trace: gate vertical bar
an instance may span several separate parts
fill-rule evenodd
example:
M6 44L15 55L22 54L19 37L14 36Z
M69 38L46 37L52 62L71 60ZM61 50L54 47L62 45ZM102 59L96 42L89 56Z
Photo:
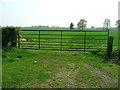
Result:
M39 50L40 48L40 29L39 31Z
M62 49L62 30L61 32L61 51Z
M85 52L86 44L86 30L85 32L84 35L85 33L84 38L84 50Z

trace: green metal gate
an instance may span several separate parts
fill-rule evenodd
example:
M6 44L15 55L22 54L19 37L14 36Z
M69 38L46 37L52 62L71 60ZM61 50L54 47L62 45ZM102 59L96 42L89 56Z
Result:
M48 50L53 50L70 51L98 51L105 52L107 50L107 46L109 34L109 31L101 30L97 31L99 30L87 30L89 31L85 30L21 30L20 32L18 44L20 48L31 49Z

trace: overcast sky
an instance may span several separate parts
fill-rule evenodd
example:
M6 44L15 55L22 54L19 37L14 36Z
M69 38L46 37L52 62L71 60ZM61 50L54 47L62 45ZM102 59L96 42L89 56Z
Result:
M0 0L0 14L1 16L0 25L4 26L8 25L17 26L22 26L43 25L56 26L69 27L70 23L73 22L76 27L77 25L77 23L81 20L79 19L84 19L88 21L87 26L87 27L91 27L92 25L96 27L102 27L103 25L104 19L110 19L111 21L111 26L115 26L115 21L117 21L118 17L118 1L120 0Z

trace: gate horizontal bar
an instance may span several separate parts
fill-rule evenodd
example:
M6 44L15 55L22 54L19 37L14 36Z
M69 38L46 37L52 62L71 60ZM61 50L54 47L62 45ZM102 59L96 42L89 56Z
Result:
M61 35L64 36L86 36L84 35L67 35L63 34ZM41 34L39 35L54 35L58 36L62 34ZM106 35L86 35L89 36L108 36Z
M62 34L39 34L42 35L50 35L59 36ZM67 35L64 34L61 35L65 36L86 36L84 35L69 35L65 34ZM108 36L106 35L86 35L89 36ZM20 34L23 35L40 35L38 34Z
M48 45L57 46L61 46L61 44L62 43L58 44L39 44L42 45ZM62 45L63 46L84 46L82 45Z
M40 35L38 34L19 34L22 35Z
M41 48L62 48L60 47L42 47L41 45Z
M109 32L106 30L107 31L103 30L20 30L23 31L63 31L67 32L65 31L72 32Z
M84 38L61 38L64 39L77 39L84 40ZM43 39L62 39L60 38L40 38ZM89 40L108 40L106 39L86 39ZM31 39L40 39L38 38L28 38Z
M61 43L57 41L41 41L39 42L47 43ZM61 42L63 43L73 43L84 44L84 42ZM33 42L37 42L39 41L30 41L24 42L20 41L23 43L29 44L29 43ZM106 43L87 43L86 41L86 44L108 44Z
M59 48L57 47L48 47L50 46L49 45L54 46L62 46L60 45L49 44L39 44L42 46L43 45L45 49L46 48ZM95 49L97 48L92 48L93 47L100 47L98 49L103 48L101 49L105 49L107 47L105 46L86 46L86 49ZM40 45L38 44L31 44L27 45L29 44L23 44L25 45L20 47L39 47L36 45ZM63 47L68 46L66 47L73 46L83 46L84 48L84 45L62 45ZM76 48L74 49L78 49L80 48ZM45 46L46 45L48 45L49 46ZM21 45L22 45L22 44L21 43ZM32 45L34 46L31 46ZM90 48L90 47L91 47L91 48Z
M61 49L63 50L59 49L43 49L31 48L21 48L23 49L27 49L40 50L52 50L65 51L85 51L83 50L65 50ZM103 50L84 50L86 51L90 51L91 52L96 51L103 52L107 52Z
M37 43L39 41L19 41L23 43L29 43L27 44L32 43Z

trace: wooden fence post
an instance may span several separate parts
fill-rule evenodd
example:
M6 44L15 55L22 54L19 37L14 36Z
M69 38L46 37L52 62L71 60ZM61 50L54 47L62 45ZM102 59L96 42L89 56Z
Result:
M112 52L113 44L113 37L108 37L107 50L107 56L110 56Z

